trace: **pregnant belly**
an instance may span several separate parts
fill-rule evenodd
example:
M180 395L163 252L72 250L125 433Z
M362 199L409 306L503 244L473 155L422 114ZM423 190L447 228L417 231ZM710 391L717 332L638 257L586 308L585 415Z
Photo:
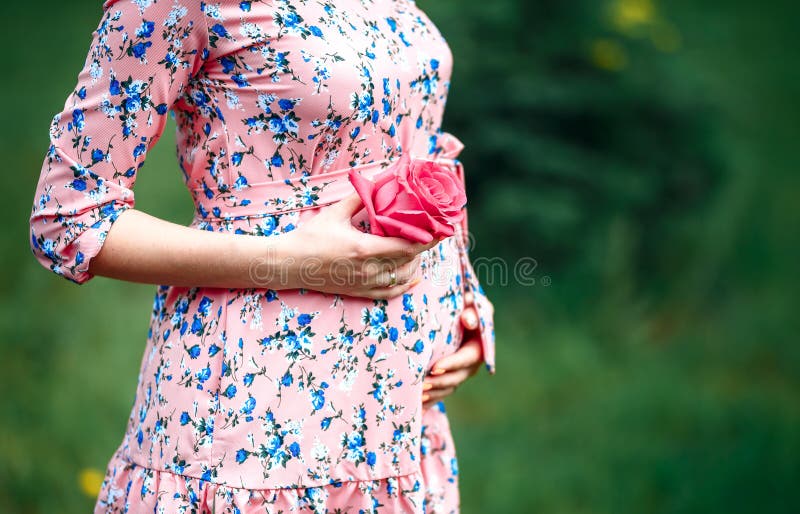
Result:
M448 238L422 255L422 281L404 295L388 300L373 300L304 290L164 288L153 321L150 356L159 356L145 361L130 431L132 439L144 427L146 436L131 460L144 460L144 455L167 470L179 463L182 473L233 486L261 489L326 485L341 480L367 480L414 473L419 468L422 380L435 360L457 349L462 335L458 318L462 304L459 257L454 238ZM276 234L297 220L294 213L257 220L238 220L212 228L264 235ZM165 362L172 367L170 380L158 379ZM161 401L152 402L153 391Z

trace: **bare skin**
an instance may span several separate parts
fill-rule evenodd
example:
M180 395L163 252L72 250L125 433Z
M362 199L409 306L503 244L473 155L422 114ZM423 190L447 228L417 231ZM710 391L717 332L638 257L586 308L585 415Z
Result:
M379 299L389 299L403 294L419 282L419 254L438 244L438 239L424 245L397 238L365 234L354 227L350 220L362 205L358 194L353 194L339 202L322 208L318 214L291 232L266 238L202 231L163 220L134 209L125 210L111 227L101 250L90 262L89 272L95 275L140 283L229 288L261 288L284 289L303 288L338 294ZM450 394L480 368L482 360L476 313L468 292L461 318L465 328L465 342L455 353L437 362L425 385L424 407L428 407ZM391 271L395 272L396 284L390 287Z
M304 288L345 295L373 298L392 298L405 292L415 284L419 267L419 254L435 245L438 241L423 245L402 239L365 234L354 227L349 220L361 206L360 198L355 193L341 201L321 209L320 213L293 231L270 238L248 237L233 234L203 231L165 221L134 209L129 209L122 213L112 226L101 250L90 263L89 273L133 282L187 286L234 288L268 287L274 289ZM396 272L396 285L389 287L391 270Z

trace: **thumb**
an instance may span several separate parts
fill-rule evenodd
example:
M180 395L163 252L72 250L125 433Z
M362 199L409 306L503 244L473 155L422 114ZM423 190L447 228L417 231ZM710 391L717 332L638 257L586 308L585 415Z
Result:
M437 361L433 367L432 374L439 374L443 372L467 368L471 367L481 362L482 358L482 348L479 340L474 337L465 342L453 353L444 357ZM443 370L437 373L436 370Z
M358 212L362 206L362 201L358 193L355 192L332 205L328 208L330 213L336 218L344 218L348 220Z

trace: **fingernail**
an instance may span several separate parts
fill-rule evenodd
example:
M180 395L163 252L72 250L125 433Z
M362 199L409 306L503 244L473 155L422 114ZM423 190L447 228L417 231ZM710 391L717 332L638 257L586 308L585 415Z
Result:
M427 391L433 388L433 384L429 383L424 383L423 386L423 391Z
M464 303L468 305L470 305L474 303L474 295L472 292L468 291L464 293Z
M430 398L430 395L426 394L423 394L422 397L422 401L423 403L427 402Z
M470 310L463 313L461 318L463 323L468 329L473 330L477 328L478 322L473 312Z
M446 371L446 370L439 368L435 368L431 370L430 374L435 376L438 375L444 374Z

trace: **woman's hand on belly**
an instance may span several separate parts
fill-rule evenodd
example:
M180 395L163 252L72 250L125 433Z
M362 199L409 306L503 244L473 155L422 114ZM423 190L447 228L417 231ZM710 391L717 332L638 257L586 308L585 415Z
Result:
M401 295L419 282L420 254L438 244L440 240L436 239L426 244L414 243L402 238L380 236L364 233L353 226L351 219L362 206L359 194L353 194L336 203L322 208L318 214L301 224L297 229L279 236L285 239L283 245L287 246L286 269L284 275L288 288L298 287L324 292L377 299L387 299Z
M427 409L455 392L458 387L475 374L481 367L483 362L480 338L477 332L470 332L468 337L458 350L438 361L429 375L425 378L423 388L423 407Z
M294 230L272 237L261 237L200 230L159 219L132 208L122 212L109 231L102 249L89 263L89 273L134 282L192 287L296 289L301 288L344 295L381 299L399 296L415 285L419 279L419 254L438 244L439 239L423 245L400 238L378 236L362 232L352 225L351 219L361 206L361 199L355 193L341 201L325 207Z
M484 361L482 350L481 337L478 328L479 319L470 293L466 293L471 296L465 298L465 307L461 315L461 321L464 328L464 340L460 347L453 353L438 360L423 384L423 407L426 409L450 395L463 383L478 372Z

